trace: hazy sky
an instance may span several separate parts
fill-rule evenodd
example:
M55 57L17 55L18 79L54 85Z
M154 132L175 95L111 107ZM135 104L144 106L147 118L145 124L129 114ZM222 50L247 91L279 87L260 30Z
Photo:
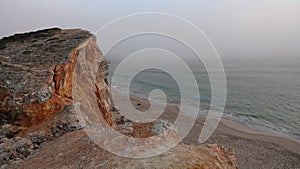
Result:
M200 0L192 0L188 1L178 0L116 0L54 0L49 1L33 0L0 0L0 18L1 24L0 33L0 37L11 35L17 32L21 32L56 26L64 28L81 28L89 30L93 32L108 22L119 17L129 14L139 12L163 12L168 13L182 17L192 22L205 32L215 45L222 58L241 58L245 59L260 58L268 58L285 60L287 58L292 58L300 60L300 0L208 0L204 1Z

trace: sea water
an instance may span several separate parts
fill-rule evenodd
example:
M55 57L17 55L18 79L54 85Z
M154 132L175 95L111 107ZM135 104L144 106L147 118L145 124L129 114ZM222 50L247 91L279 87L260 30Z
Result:
M232 120L238 121L268 131L279 133L300 139L300 65L277 65L269 64L263 65L257 64L247 65L241 65L237 64L229 65L224 64L227 83L227 98L223 117ZM168 73L155 69L147 69L137 74L130 84L130 89L125 89L122 83L112 86L123 92L129 92L138 96L148 98L150 92L155 89L161 89L165 94L169 103L180 103L181 93L178 85L175 79L171 77ZM205 114L209 108L211 93L211 86L207 72L203 68L193 72L197 80L199 88L201 107L201 113ZM111 61L111 71L110 76L113 76L113 71L117 64ZM125 73L122 77L118 77L124 79L124 83L129 80Z

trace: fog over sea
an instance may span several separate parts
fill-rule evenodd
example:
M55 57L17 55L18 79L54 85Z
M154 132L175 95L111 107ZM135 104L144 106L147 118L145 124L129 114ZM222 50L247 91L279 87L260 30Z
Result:
M262 130L273 133L278 133L290 136L294 138L300 139L300 65L286 64L260 64L224 64L227 82L227 97L225 109L223 117L231 120L238 121ZM148 98L150 92L154 89L159 89L163 90L167 97L169 103L180 103L181 94L178 86L175 80L165 72L155 69L148 69L139 73L131 82L130 91L128 91L124 88L124 84L118 84L112 87L122 92L128 92L141 97ZM207 72L203 69L198 69L194 74L197 80L201 97L201 111L198 113L205 115L209 107L211 94L211 88ZM114 70L119 62L111 61L110 78ZM129 80L125 72L120 79ZM161 98L155 98L157 101Z

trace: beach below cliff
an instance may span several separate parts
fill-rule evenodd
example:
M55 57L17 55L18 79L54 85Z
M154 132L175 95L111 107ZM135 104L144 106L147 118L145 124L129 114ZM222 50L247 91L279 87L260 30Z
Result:
M231 148L235 151L239 167L243 169L252 168L300 168L300 141L292 138L281 135L277 135L256 129L250 126L237 122L225 119L222 119L214 133L205 143L218 144L219 146ZM199 145L198 141L201 130L205 120L205 117L199 116L189 134L184 138L183 143L190 145ZM173 123L177 117L179 110L178 106L169 103L164 110L163 114L159 118ZM149 109L150 103L148 100L134 95L130 95L132 104L139 110L144 111ZM120 104L124 98L124 104L127 94L114 90L111 92L120 99ZM157 104L156 106L161 106ZM121 114L122 110L120 110Z

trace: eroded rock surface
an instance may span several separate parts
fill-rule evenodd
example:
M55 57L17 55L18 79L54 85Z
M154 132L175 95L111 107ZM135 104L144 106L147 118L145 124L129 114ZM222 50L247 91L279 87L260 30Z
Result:
M103 61L102 66L97 75L104 78L101 71L106 72L106 63L95 43L95 37L87 31L78 29L70 30L61 30L57 28L53 28L25 34L19 34L9 37L1 39L0 44L1 48L0 53L0 103L0 108L2 123L9 122L17 122L24 127L29 127L40 124L50 119L65 110L68 106L72 104L72 89L73 75L78 56L83 49L89 59L97 58L98 60ZM105 84L93 84L97 85L97 89L101 90ZM100 98L101 93L99 90L97 94L101 100L103 97ZM95 48L88 50L84 48Z
M67 134L50 143L47 147L43 148L33 156L21 163L16 164L9 166L12 168L19 168L26 165L29 168L84 168L103 168L107 169L114 168L129 168L127 169L136 168L157 168L161 169L170 168L174 169L189 168L197 168L202 169L206 168L213 169L233 169L237 168L236 160L233 152L231 149L221 148L216 145L190 146L182 144L179 145L167 152L155 157L143 159L134 159L121 157L104 150L96 145L83 131L77 131Z
M1 160L1 164L17 159L21 159L25 158L42 143L55 139L66 133L77 130L82 128L75 112L75 107L73 96L73 89L74 77L80 74L80 71L76 71L77 60L80 59L89 62L96 61L98 66L93 72L98 79L81 85L94 92L91 96L96 98L99 107L98 112L102 121L106 121L109 125L113 126L114 122L109 112L109 87L107 79L107 72L108 68L106 62L96 44L96 39L90 32L78 29L64 30L56 28L21 34L17 34L0 40L0 129L1 139L12 139L0 144L9 149L11 145L20 143L14 141L15 137L19 137L27 142L34 145L27 148L29 152L22 156L17 155L18 150L9 154L9 158L5 157L5 160ZM46 133L46 138L42 138L44 134L32 137L32 133Z

